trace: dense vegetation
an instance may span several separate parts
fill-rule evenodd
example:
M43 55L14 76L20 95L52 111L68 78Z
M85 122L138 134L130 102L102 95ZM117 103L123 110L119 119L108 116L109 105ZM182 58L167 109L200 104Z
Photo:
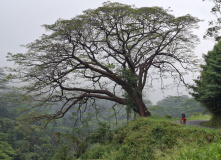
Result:
M28 114L26 108L33 104L22 102L19 91L10 87L1 79L1 88L0 107L1 111L0 118L0 159L13 160L58 160L89 159L107 157L108 154L113 155L112 159L132 159L136 157L135 153L139 153L140 159L155 158L155 152L159 150L162 155L169 153L169 149L179 145L173 141L178 137L176 134L183 131L176 131L173 136L168 134L164 139L159 139L165 131L165 124L178 129L177 125L169 122L162 122L150 119L149 120L141 119L129 123L129 125L124 126L128 121L134 119L133 113L127 112L120 107L115 107L115 110L107 110L114 104L103 101L98 102L102 109L92 109L79 119L75 110L65 116L62 120L58 120L52 123L48 124L46 128L38 121L31 124L26 120L33 114L37 114L37 110ZM160 115L164 116L169 114L175 117L180 114L181 110L188 113L201 112L202 108L201 109L197 107L197 102L187 96L183 96L179 97L169 96L157 103L154 107L149 100L147 104L146 104L153 115ZM144 141L140 141L141 146L137 148L137 142L133 142L139 136ZM127 143L124 139L128 139L128 134L132 134L129 141ZM131 127L132 123L137 123L136 126ZM133 145L136 149L132 152L131 151ZM3 71L1 71L1 77L5 76L4 75ZM51 107L56 109L58 107L56 106ZM42 112L38 110L38 115ZM132 133L132 131L139 132L137 133ZM49 110L41 110L45 112ZM139 128L143 126L142 130Z
M56 160L67 159L75 157L76 158L86 151L89 146L96 142L102 142L102 137L99 141L99 136L95 135L98 131L96 130L99 126L107 129L114 125L113 123L120 125L125 124L127 119L123 113L121 117L117 117L120 113L116 113L116 117L112 117L116 120L114 122L109 115L112 115L111 111L107 112L106 117L101 110L101 114L91 110L90 114L86 114L80 119L73 110L72 114L67 114L62 120L58 120L49 124L45 128L44 124L40 123L39 121L31 123L26 118L34 113L29 114L23 109L32 104L18 103L20 100L19 93L14 90L9 89L6 93L1 93L0 104L1 113L0 116L0 159L11 160L50 160L48 159ZM107 126L108 119L112 121ZM97 115L100 118L96 118Z
M160 117L144 118L139 118L130 122L126 125L114 129L104 122L99 123L98 127L85 120L82 124L77 127L74 127L65 120L65 123L60 121L60 124L48 125L46 129L39 124L31 125L27 123L23 123L17 119L20 114L15 110L22 107L10 100L11 107L8 101L4 101L8 98L4 96L4 100L0 103L7 107L1 107L5 114L1 114L0 121L0 146L1 150L0 155L0 159L15 160L54 160L95 159L146 159L166 159L199 158L200 156L207 157L213 156L213 159L217 157L220 153L220 149L218 144L220 135L219 131L207 129L208 130L183 126L171 122L166 119L161 119ZM71 115L69 120L73 120ZM212 151L212 155L209 151Z
M99 111L102 113L96 113L91 110L90 114L74 125L73 123L78 119L74 111L70 114L68 114L61 120L48 124L46 128L38 122L31 124L26 121L26 116L21 112L25 106L25 103L19 103L19 91L17 94L8 94L12 92L16 93L16 91L11 89L7 89L7 92L2 93L0 100L1 109L0 120L0 146L1 150L0 155L0 159L15 160L69 160L80 159L107 158L109 154L114 159L130 159L137 158L135 153L139 153L140 159L151 158L157 158L154 153L159 151L159 156L165 155L170 156L170 149L175 148L182 148L181 145L175 142L179 137L178 133L181 133L188 137L186 133L190 132L185 127L181 127L168 121L157 121L153 119L140 119L131 122L125 126L126 122L133 119L133 114L128 115L122 114L126 111L119 112L117 117L114 117L115 121L109 117L115 112ZM178 106L176 99L174 102L174 97L170 96L157 103L161 108L165 103L165 108L169 110L163 114L173 113L176 115L180 115L179 110L183 105L193 100L184 95ZM203 134L200 136L206 136L207 132L204 132L196 130L197 134ZM156 110L157 106L151 106L155 109L152 113L158 114ZM162 133L167 133L163 139L162 137ZM193 112L196 109L192 106ZM169 104L172 106L170 110ZM99 117L96 120L96 115ZM139 142L140 147L137 146ZM108 105L112 104L104 103Z
M115 108L116 113L103 107L103 110L90 109L90 112L85 113L83 117L78 117L75 110L66 115L63 119L52 122L46 126L39 121L33 122L27 121L27 118L34 114L41 114L41 112L51 112L58 107L54 105L51 110L32 110L32 112L25 110L33 104L29 103L25 103L20 97L20 93L17 89L7 86L3 79L4 72L1 70L0 87L1 85L0 95L0 159L9 160L52 160L71 159L79 157L83 153L94 143L103 141L101 137L97 136L97 133L103 130L99 131L99 126L105 128L105 130L110 129L110 126L114 127L115 126L125 124L128 119L124 111L119 108ZM113 105L106 102L102 102L108 106ZM103 105L100 101L99 105ZM107 122L110 121L107 126Z

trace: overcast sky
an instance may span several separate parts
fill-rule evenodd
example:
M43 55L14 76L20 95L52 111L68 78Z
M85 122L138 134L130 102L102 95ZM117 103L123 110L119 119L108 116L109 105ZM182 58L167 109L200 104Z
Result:
M39 37L44 33L44 29L40 25L47 24L51 24L55 22L59 18L65 19L69 19L73 17L82 13L82 11L86 10L90 8L93 9L101 6L104 0L0 0L0 67L12 65L12 63L7 62L6 57L8 52L16 53L25 51L26 50L19 46L33 41ZM201 19L206 21L200 23L200 28L196 32L201 40L200 46L199 44L195 51L195 52L199 57L203 53L207 53L208 50L211 50L215 43L210 40L205 41L202 38L208 26L208 20L215 18L210 12L212 6L213 6L212 2L202 2L202 0L110 0L110 2L119 2L125 4L134 5L137 7L155 6L159 6L165 8L170 8L175 16L180 16L190 14Z

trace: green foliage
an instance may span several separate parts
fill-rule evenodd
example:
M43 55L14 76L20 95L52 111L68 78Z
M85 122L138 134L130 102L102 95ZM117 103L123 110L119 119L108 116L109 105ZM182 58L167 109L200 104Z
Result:
M100 122L99 124L99 128L94 131L94 132L90 134L90 141L93 143L105 143L107 141L111 141L112 139L112 133L110 129L110 127L111 126L107 125L108 124L104 122Z
M58 145L58 146L55 151L55 154L54 154L52 159L56 159L57 160L61 159L68 160L76 159L77 158L86 151L89 145L88 138L89 137L85 137L83 138L75 136L75 133L62 133L58 132L56 133L55 133L57 138L56 138Z
M104 153L110 149L109 146L104 146L99 144L95 144L89 151L82 155L81 156L80 158L83 160L84 159L100 159L103 155Z
M131 70L123 68L120 72L121 72L121 76L123 80L124 79L127 83L132 85L137 83L138 77L136 74L131 72Z
M192 120L201 120L199 119L203 120L207 119L211 119L211 115L207 114L199 116L192 116L189 118L187 119Z
M167 118L170 119L173 117L169 114L164 116Z
M9 160L13 160L16 156L17 155L16 152L8 142L8 135L0 132L0 159Z
M201 148L201 146L196 148L192 148L184 151L185 152L180 153L179 157L177 158L172 159L174 160L180 160L189 159L198 160L202 159L207 160L220 160L221 158L221 144L220 146L221 141L218 141L218 142L202 146Z
M44 160L48 158L51 153L49 145L49 140L48 133L41 126L33 125L28 124L26 120L22 125L18 117L22 115L17 111L21 108L25 106L25 104L18 103L20 102L19 92L17 90L8 88L0 98L0 108L2 112L0 114L0 148L1 152L0 154L2 159L10 159L8 158L19 160Z
M72 154L70 154L69 150L70 150L68 146L66 145L60 145L55 151L55 153L53 157L50 159L57 160L72 160L76 159L74 155Z
M221 41L214 46L213 51L209 51L207 55L204 55L205 64L201 65L202 71L200 76L199 79L195 80L196 86L192 86L190 87L194 90L193 91L192 95L196 98L196 100L203 104L203 106L207 108L208 111L215 115L220 115L221 113L221 63Z
M76 122L78 115L73 110L73 114L67 114L62 121L60 120L47 125L47 128L41 125L40 121L36 122L30 123L29 118L32 118L41 113L41 111L37 112L28 112L25 110L19 113L17 109L21 108L21 104L17 103L19 100L19 96L14 95L12 96L8 96L0 97L0 108L3 110L0 114L0 134L1 134L9 138L2 138L5 140L3 142L0 138L0 146L3 148L1 153L1 157L9 158L14 159L15 156L17 160L45 160L49 159L56 160L64 159L69 160L76 159L85 152L92 143L105 143L111 141L112 137L110 127L107 123L103 123L102 121L109 120L109 116L113 115L117 116L112 119L117 118L120 124L126 122L125 119L118 119L118 116L123 115L124 113L119 113L120 108L114 107L117 113L113 114L113 111L104 113L99 109L100 113L96 113L96 110L91 110L86 114L82 117L81 121L78 121L77 125L73 125L73 122ZM103 101L98 104L103 106L108 105L103 108L110 110L109 108L112 104ZM100 122L101 120L100 127L97 123L98 119ZM113 125L114 123L110 121L109 123ZM95 117L96 114L99 118L97 119ZM23 107L25 106L23 103ZM50 112L54 110L52 109Z
M198 117L202 116L202 114L197 112L194 112L191 117Z
M1 92L6 89L7 89L6 83L7 84L5 80L4 81L4 77L7 75L3 72L5 71L1 68L0 69L0 90Z
M134 103L133 95L135 91L135 87L137 83L138 79L138 76L134 73L131 72L131 70L123 68L124 69L120 70L121 75L122 79L128 83L130 88L127 89L131 91L130 92L126 92L124 95L127 107L126 109L127 115L127 119L129 120L130 113L137 108L136 105L135 101Z

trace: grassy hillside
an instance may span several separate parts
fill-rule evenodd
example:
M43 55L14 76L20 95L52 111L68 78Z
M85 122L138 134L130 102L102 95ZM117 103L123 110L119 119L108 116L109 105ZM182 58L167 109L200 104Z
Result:
M217 159L221 159L221 142L220 140L221 134L219 130L206 129L197 127L180 125L181 124L176 124L164 119L154 118L138 118L127 125L123 127L117 129L112 132L112 137L107 139L104 143L99 143L90 148L86 153L82 155L80 159L92 159L115 160L149 160L158 159L162 160L167 159L179 160L188 159L209 159L213 160Z

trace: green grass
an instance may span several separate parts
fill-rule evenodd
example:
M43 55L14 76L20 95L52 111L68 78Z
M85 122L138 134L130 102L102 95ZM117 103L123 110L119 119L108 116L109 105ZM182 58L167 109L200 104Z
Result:
M187 119L190 120L198 120L207 119L211 119L211 115L200 115L198 116L192 116L189 118Z
M214 153L213 157L219 157L221 149L217 148L217 145L221 144L220 140L221 134L218 130L207 129L198 127L188 126L172 123L171 119L167 119L162 117L157 117L156 116L149 118L139 118L135 120L124 126L113 131L112 135L113 135L112 141L105 144L97 144L91 147L85 154L81 156L81 159L94 159L117 160L135 160L152 160L156 159L165 160L169 160L171 159L178 160L182 157L184 157L180 159L197 159L195 152L199 153L198 157L209 157L210 155L210 150ZM209 145L210 149L207 148Z
M221 158L221 141L219 141L210 144L195 148L190 148L186 150L185 149L183 153L181 153L179 157L172 159L175 160L185 160L183 159L190 160L202 160L200 159L207 160L220 160Z

